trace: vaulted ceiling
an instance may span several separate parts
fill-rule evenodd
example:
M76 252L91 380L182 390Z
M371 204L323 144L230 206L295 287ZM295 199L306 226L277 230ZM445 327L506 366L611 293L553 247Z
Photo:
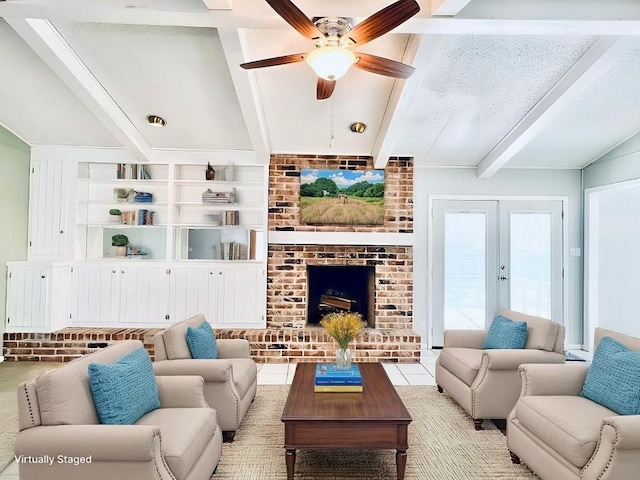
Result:
M417 0L422 11L396 29L357 50L413 65L417 71L407 80L397 80L353 68L339 81L330 99L315 100L316 76L305 62L247 71L240 68L239 63L312 50L315 46L282 20L263 0L0 0L0 124L30 145L59 145L125 148L141 160L152 160L158 153L182 151L239 155L259 163L267 163L271 153L373 156L377 166L384 166L390 156L412 156L418 165L477 167L478 176L488 177L501 168L582 168L640 131L640 1L629 0ZM393 0L293 0L308 17L346 16L355 25ZM145 119L150 113L162 116L168 123L163 129L152 128ZM348 125L357 121L368 125L363 134L350 133Z

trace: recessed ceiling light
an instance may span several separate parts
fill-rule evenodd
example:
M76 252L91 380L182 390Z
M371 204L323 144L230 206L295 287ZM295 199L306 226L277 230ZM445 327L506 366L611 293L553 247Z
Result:
M366 129L366 124L365 124L361 122L354 122L349 125L349 129L351 132L358 133L363 133Z
M158 128L163 127L166 125L166 121L161 117L156 115L148 115L146 118L150 125L151 125Z

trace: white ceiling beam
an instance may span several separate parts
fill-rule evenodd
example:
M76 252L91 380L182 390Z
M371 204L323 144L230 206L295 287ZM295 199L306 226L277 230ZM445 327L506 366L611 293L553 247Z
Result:
M8 23L49 67L54 71L69 88L111 133L140 161L147 161L150 157L151 147L144 138L66 42L55 28L47 20L31 19L5 19Z
M405 113L410 104L412 98L416 98L420 84L420 76L414 75L405 81L396 80L389 98L373 148L372 154L375 168L384 168L396 145L397 139L402 132ZM405 64L430 66L432 57L436 52L441 36L432 36L412 35L402 60Z
M435 16L452 16L458 14L465 6L471 2L471 0L431 0L431 14Z
M268 132L258 88L254 72L242 69L239 65L246 61L243 52L246 47L246 39L244 33L236 30L218 30L218 33L236 93L249 135L258 163L269 165L271 146L268 139Z
M606 2L607 10L584 13L588 4L578 8L554 4L553 8L547 8L533 18L514 9L506 13L497 7L483 12L483 18L438 17L430 14L430 5L422 0L423 8L418 14L395 29L394 33L445 34L455 35L459 34L564 35L640 36L640 1L636 8L621 0ZM235 1L233 10L202 10L194 9L182 11L168 8L168 2L161 2L157 8L152 4L143 8L132 8L125 6L110 6L104 3L82 1L61 3L41 0L8 0L0 3L0 18L31 18L48 19L52 21L74 21L118 24L203 27L230 29L242 28L281 29L291 28L265 3L253 0ZM357 24L373 12L376 7L368 2L346 2L317 3L315 8L303 8L304 3L298 2L301 9L310 16L319 12L326 15L351 17ZM618 3L622 5L620 15L613 14Z
M588 86L592 84L604 70L608 68L616 62L623 51L629 48L628 41L614 37L600 37L594 43L563 76L513 128L479 164L477 168L478 178L489 178L512 159L519 152L573 101L581 95Z
M203 0L204 4L206 5L208 9L213 10L231 10L233 6L233 0Z

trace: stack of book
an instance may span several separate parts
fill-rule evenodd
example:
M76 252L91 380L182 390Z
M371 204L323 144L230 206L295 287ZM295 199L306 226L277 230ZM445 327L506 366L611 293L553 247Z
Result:
M349 369L340 369L334 364L323 363L316 365L314 392L362 392L363 390L361 374L357 364L352 364Z

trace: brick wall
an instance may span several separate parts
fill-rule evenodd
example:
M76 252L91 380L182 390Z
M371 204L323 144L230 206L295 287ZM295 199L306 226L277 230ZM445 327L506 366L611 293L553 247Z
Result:
M374 168L372 159L368 157L339 156L287 155L272 155L269 170L269 229L274 230L338 232L380 232L409 233L413 232L413 167L411 158L391 158L385 169L385 216L384 225L305 225L300 223L300 169L331 169L362 170Z

